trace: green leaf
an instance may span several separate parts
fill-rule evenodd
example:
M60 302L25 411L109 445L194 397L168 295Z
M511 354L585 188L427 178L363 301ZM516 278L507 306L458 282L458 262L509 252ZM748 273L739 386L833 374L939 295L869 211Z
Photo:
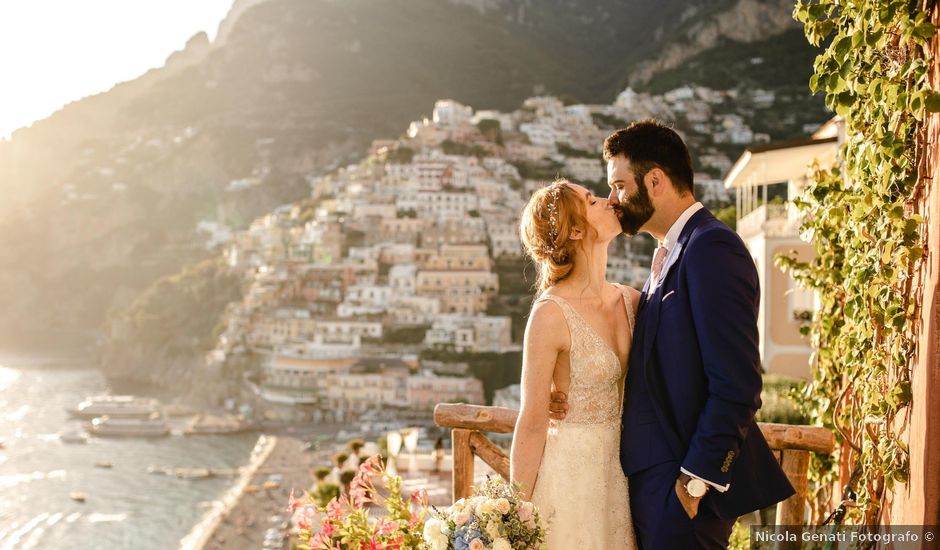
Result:
M926 110L933 113L940 112L940 93L933 92L925 97L924 103Z
M936 29L934 25L929 22L925 22L916 26L913 30L913 34L918 37L924 40L928 40L933 37Z

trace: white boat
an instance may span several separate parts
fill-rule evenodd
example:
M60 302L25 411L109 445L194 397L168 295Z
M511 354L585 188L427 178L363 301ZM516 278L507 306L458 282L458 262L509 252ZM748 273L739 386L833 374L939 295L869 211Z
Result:
M68 410L70 415L84 419L89 419L105 416L113 418L121 417L130 418L146 418L159 411L159 400L126 395L118 396L99 396L87 398L73 408Z
M86 432L79 430L69 430L71 431L66 431L59 434L59 438L63 443L78 444L83 444L87 443L88 435Z
M162 437L170 434L170 427L162 416L156 415L149 418L113 418L106 416L93 419L88 426L89 433L96 436L109 437Z

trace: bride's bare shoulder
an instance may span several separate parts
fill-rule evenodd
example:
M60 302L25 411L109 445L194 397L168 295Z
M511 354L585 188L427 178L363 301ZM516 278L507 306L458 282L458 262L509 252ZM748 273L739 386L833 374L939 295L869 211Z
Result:
M538 339L555 347L565 348L569 338L566 320L560 304L551 299L540 299L535 302L529 315L526 331L526 336L537 335Z

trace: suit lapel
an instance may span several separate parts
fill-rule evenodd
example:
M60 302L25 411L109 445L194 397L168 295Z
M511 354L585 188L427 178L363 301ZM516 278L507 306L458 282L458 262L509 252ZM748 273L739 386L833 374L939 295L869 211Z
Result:
M713 216L703 207L690 217L677 240L677 245L667 258L661 277L661 283L650 294L649 289L651 283L649 277L641 298L643 321L639 342L641 354L638 358L643 367L644 373L649 369L650 360L652 356L652 349L658 334L662 289L666 286L671 268L680 261L683 252L691 234L698 225Z

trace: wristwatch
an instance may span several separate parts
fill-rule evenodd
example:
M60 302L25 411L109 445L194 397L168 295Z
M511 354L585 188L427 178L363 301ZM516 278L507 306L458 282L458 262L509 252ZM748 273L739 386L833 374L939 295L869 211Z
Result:
M686 478L684 484L685 489L691 498L701 498L706 494L708 487L703 480L685 474L681 474Z

